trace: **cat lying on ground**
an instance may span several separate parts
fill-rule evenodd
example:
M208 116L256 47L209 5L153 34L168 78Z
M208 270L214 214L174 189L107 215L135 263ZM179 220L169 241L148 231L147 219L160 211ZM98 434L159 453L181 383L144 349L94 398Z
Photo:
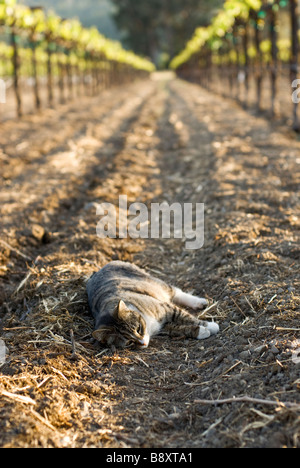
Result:
M92 275L87 284L88 299L90 308L95 320L95 330L93 334L94 338L105 345L123 348L132 343L144 348L148 346L152 336L159 334L162 330L171 336L191 338L202 340L218 333L220 327L214 322L208 322L199 320L190 313L180 307L186 307L196 310L203 309L207 304L207 300L184 293L180 289L173 287L154 277L138 267L126 262L115 261L108 264L98 272Z

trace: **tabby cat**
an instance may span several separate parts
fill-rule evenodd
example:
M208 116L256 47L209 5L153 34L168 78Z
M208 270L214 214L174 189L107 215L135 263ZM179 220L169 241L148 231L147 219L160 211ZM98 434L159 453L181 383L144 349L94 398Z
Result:
M202 309L207 305L207 300L195 297L165 283L136 266L125 262L115 261L108 264L98 272L92 275L87 284L88 299L90 308L95 320L95 330L92 336L104 345L123 348L132 343L140 347L148 347L151 337L165 330L170 336L192 338L200 340L207 338L219 332L219 327L216 323L201 321L179 306L187 307L195 310Z

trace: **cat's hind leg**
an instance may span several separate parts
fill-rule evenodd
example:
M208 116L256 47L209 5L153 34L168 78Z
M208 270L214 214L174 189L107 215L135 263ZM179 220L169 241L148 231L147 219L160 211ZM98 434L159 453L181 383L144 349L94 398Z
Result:
M174 288L174 295L172 301L177 305L190 308L194 310L204 309L208 304L208 303L205 298L200 298L184 292L178 288Z

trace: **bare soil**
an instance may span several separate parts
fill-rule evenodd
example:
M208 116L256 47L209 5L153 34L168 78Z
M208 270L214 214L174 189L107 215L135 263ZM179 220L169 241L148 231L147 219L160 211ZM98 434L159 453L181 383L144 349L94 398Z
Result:
M2 123L0 139L1 188L0 289L0 335L8 350L6 361L0 368L0 447L114 447L136 448L249 447L300 447L300 388L299 205L300 143L294 134L198 87L179 80L164 80L156 79L106 91L97 98L85 98L76 103ZM203 342L159 336L152 340L149 349L116 351L104 349L92 339L93 321L88 310L84 283L89 275L113 259L131 261L185 290L207 297L210 303L206 316L219 322L221 333ZM205 246L199 250L185 250L185 239L99 239L96 235L96 203L109 202L117 205L119 194L127 194L129 202L205 203ZM230 401L241 396L251 397L254 401Z

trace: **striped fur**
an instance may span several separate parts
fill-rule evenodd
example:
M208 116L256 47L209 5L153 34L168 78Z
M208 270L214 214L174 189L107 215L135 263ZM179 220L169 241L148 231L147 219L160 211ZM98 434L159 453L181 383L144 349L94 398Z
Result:
M95 331L92 336L105 345L119 347L125 347L132 342L143 347L147 347L151 337L163 330L168 332L170 336L181 336L189 338L200 339L206 338L219 331L217 324L200 321L190 313L182 309L181 306L191 307L195 309L203 308L207 302L203 299L197 298L181 291L152 276L143 270L132 264L123 262L111 262L90 278L87 284L88 299L90 308L95 320Z

